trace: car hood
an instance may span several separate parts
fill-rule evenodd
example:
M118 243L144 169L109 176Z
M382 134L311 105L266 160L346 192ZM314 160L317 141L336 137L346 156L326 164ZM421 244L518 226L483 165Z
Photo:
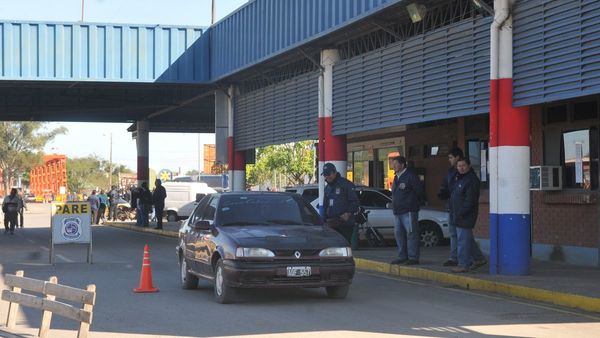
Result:
M310 248L343 247L348 245L344 238L335 231L325 226L295 226L269 225L267 226L231 226L219 228L219 231L227 235L231 238L239 245L243 247L257 247L271 249Z

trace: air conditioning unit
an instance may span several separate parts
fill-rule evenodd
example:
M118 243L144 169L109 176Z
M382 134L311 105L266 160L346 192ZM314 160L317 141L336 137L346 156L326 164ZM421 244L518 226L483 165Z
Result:
M530 166L530 190L562 190L562 167L558 166Z

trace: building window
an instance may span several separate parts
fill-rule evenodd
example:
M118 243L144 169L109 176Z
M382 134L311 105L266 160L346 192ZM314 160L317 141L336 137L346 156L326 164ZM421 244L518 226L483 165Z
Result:
M467 140L467 146L465 155L471 162L471 166L475 173L481 181L480 187L485 189L489 188L489 169L488 141L484 140L475 139L473 140Z
M563 167L563 188L587 189L585 190L597 189L598 185L598 141L598 130L595 128L590 128L564 132L563 131L561 141L561 164Z

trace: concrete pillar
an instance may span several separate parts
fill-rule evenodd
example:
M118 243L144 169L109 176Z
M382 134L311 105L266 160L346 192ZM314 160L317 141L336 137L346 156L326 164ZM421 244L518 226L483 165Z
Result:
M530 203L529 180L530 152L529 134L530 128L529 107L513 108L512 25L512 17L510 9L512 1L506 0L494 0L495 18L491 28L491 48L490 117L490 140L489 144L490 158L490 274L524 275L529 273L530 245Z
M341 176L346 177L347 163L346 136L335 136L332 132L332 122L333 82L333 65L340 60L338 49L330 49L321 51L320 61L323 68L319 81L319 138L318 142L319 152L319 205L323 206L325 180L320 174L325 163L330 162L334 164Z
M228 125L229 118L228 113L228 102L227 93L221 90L217 90L215 93L215 134L216 156L216 162L219 163L224 164L228 163Z
M144 182L149 183L149 120L143 120L141 121L137 121L137 135L136 139L137 151L137 182L138 188Z
M229 95L227 108L228 114L228 159L228 167L231 191L246 191L245 172L245 151L236 151L234 139L235 135L234 124L235 113L234 104L234 100L236 92L234 86L230 86L228 92Z

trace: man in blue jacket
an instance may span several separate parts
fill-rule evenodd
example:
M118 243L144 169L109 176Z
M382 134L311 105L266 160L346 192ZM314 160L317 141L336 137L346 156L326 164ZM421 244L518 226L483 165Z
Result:
M393 210L395 221L395 236L398 248L398 257L391 262L391 264L399 264L414 265L419 264L419 256L420 234L418 222L418 213L421 202L424 196L424 191L422 183L416 174L411 170L407 168L407 160L402 156L393 157L391 163L395 172L394 181L392 187L392 194Z
M440 200L447 200L449 199L457 177L458 172L456 168L456 165L459 159L464 158L464 152L459 148L455 146L448 155L450 166L446 175L443 180L437 195ZM447 209L450 213L450 218L448 226L450 237L450 254L448 259L443 264L443 266L457 266L458 262L457 253L457 232L456 227L453 222L449 203L448 201Z
M450 203L452 222L455 224L457 232L457 242L458 266L452 268L452 272L460 273L468 271L486 264L485 260L478 245L474 240L472 231L476 223L478 214L480 186L480 182L474 171L472 170L470 160L466 158L458 159L457 166L457 178L451 193L450 199Z
M354 214L358 211L359 205L359 201L355 191L355 187L353 183L342 177L337 171L335 166L331 163L326 163L323 168L321 175L324 176L327 183L325 187L323 204L324 212L324 217L328 225L344 236L350 244L354 225Z

